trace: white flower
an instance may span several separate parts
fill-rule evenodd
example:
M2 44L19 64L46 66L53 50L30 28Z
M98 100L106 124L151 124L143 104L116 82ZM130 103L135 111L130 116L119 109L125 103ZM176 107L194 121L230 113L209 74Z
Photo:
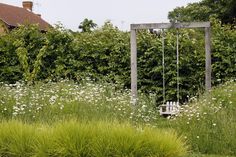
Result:
M49 98L49 103L52 104L54 104L56 100L57 97L55 96L51 96L50 100Z
M60 107L61 111L64 107L64 105L61 105Z
M12 116L15 116L19 113L16 112L11 113L14 115Z

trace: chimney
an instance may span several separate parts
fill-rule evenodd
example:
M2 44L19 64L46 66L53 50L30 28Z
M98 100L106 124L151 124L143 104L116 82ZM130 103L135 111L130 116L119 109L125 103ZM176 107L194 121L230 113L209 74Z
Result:
M33 2L31 1L23 1L22 4L23 8L28 10L31 11L32 11L33 6Z

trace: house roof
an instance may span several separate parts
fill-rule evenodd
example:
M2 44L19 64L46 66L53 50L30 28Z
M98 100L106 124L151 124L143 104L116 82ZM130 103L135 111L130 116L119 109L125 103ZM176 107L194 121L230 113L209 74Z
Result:
M16 26L27 24L38 24L40 29L42 30L46 30L49 27L51 27L50 24L49 24L45 21L39 16L30 11L24 8L14 6L1 3L0 4L0 20L1 20L9 26L18 27Z

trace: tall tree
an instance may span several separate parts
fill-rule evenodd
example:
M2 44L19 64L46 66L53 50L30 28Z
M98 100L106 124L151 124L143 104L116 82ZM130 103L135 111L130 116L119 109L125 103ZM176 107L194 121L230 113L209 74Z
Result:
M82 32L91 32L92 30L93 29L97 27L97 24L92 21L94 20L90 20L86 18L80 23L80 24L78 28L82 30Z
M175 10L169 12L168 19L169 17L170 21L179 22L200 21L205 21L209 20L210 16L213 16L219 19L224 23L231 23L235 22L236 14L236 1L234 0L203 0L203 1L196 3L191 3L189 4L185 7L178 7L174 9Z

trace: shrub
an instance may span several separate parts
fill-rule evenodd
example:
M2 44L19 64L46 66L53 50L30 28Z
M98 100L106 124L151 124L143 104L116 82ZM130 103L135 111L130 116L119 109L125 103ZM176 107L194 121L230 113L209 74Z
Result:
M69 121L62 121L49 127L42 124L33 125L31 124L26 124L19 121L0 122L0 156L33 156L37 157L48 156L72 156L105 157L111 156L142 157L149 156L164 157L180 157L186 154L187 148L182 138L177 136L174 131L166 131L144 127L134 128L127 123L125 124L120 124L116 122L111 123L107 122L79 122L73 120Z

